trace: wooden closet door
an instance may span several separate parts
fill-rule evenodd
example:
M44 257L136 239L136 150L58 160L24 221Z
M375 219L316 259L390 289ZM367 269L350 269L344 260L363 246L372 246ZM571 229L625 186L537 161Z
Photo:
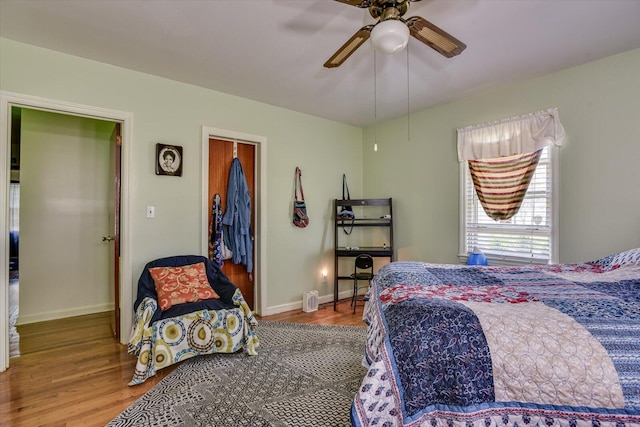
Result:
M226 212L226 202L229 173L233 157L233 141L209 138L209 159L208 200L208 208L209 222L211 218L211 211L214 195L220 193L223 212ZM246 266L242 264L234 264L231 259L225 261L222 270L235 285L239 287L249 307L254 311L254 283L257 276L255 258L255 246L252 254L254 268L252 274L253 280L250 280L249 275L246 270ZM237 156L241 163L245 175L251 198L251 235L254 236L255 224L255 145L247 143L237 142Z

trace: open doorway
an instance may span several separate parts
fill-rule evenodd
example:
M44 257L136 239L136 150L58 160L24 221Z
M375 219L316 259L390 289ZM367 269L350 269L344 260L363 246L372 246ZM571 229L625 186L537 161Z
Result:
M103 312L113 312L117 307L115 299L115 284L110 282L110 265L111 241L101 240L102 236L110 235L111 223L111 191L114 171L111 167L111 137L118 124L109 121L17 107L12 107L11 169L9 209L10 265L9 298L10 326L10 357L18 356L26 347L16 344L19 337L17 323L22 325Z
M130 152L130 144L126 141L130 138L132 114L128 113L5 92L0 92L0 122L2 128L10 131L0 135L0 176L6 177L0 181L0 194L6 195L7 208L9 204L9 189L11 185L11 170L6 169L10 162L8 158L11 154L11 135L14 130L11 121L11 116L14 108L26 111L55 113L64 117L83 118L97 121L121 124L122 134L122 174L120 180L122 191L120 198L121 226L121 252L119 260L120 270L118 276L121 285L118 289L131 289L130 228L129 206L127 189ZM0 248L0 270L9 272L12 258L17 258L17 266L13 269L18 271L18 283L26 272L24 261L24 246L27 242L27 236L19 231L26 231L24 224L19 224L18 252L17 257L11 257L8 250L10 237L9 209L0 211L0 243L4 243ZM4 371L9 365L10 312L9 307L10 275L2 274L0 280L0 371ZM65 200L52 203L53 207L63 211L70 206L79 212L97 201L71 195ZM41 163L36 167L56 167L66 172L66 165L64 160L49 158L41 159ZM124 310L117 322L122 330L129 330L132 320L131 310ZM118 300L120 306L132 307L132 292L120 292ZM65 239L73 239L79 237L67 234L57 241L59 246L58 252L65 250ZM52 248L46 255L35 258L44 262L37 265L39 270L47 267L46 262L51 256ZM77 263L65 264L71 276L75 271L86 267ZM95 309L96 304L85 304L83 309ZM26 210L23 202L19 206L20 211ZM36 303L40 303L45 297L36 298ZM20 187L20 198L22 199L24 190ZM19 160L21 164L26 160L21 155ZM19 180L22 187L22 166ZM108 230L104 230L101 234L109 236ZM63 279L63 286L67 286L67 281ZM82 181L77 176L74 182ZM87 148L81 146L81 151ZM108 157L102 162L108 162ZM99 240L103 236L96 236Z

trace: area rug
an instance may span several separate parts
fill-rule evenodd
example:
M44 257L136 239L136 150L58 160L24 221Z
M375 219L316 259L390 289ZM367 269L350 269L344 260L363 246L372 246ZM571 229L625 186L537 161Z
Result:
M362 366L366 331L366 327L314 325L260 321L257 330L260 343L257 356L249 356L243 353L206 355L187 360L107 425L111 427L120 426L201 426L211 427L256 426L261 427L350 426L350 409L352 401L366 371Z

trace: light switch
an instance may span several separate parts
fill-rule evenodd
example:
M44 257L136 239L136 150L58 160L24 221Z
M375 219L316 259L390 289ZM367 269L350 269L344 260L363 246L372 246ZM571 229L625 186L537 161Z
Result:
M149 218L154 218L155 216L155 206L147 206L146 213L146 217Z

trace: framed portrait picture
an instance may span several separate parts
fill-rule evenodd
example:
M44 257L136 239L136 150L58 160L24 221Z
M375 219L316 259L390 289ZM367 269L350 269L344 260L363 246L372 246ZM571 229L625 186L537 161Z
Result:
M182 167L183 163L182 148L181 146L168 145L157 143L156 146L156 166L155 171L156 175L182 176Z

